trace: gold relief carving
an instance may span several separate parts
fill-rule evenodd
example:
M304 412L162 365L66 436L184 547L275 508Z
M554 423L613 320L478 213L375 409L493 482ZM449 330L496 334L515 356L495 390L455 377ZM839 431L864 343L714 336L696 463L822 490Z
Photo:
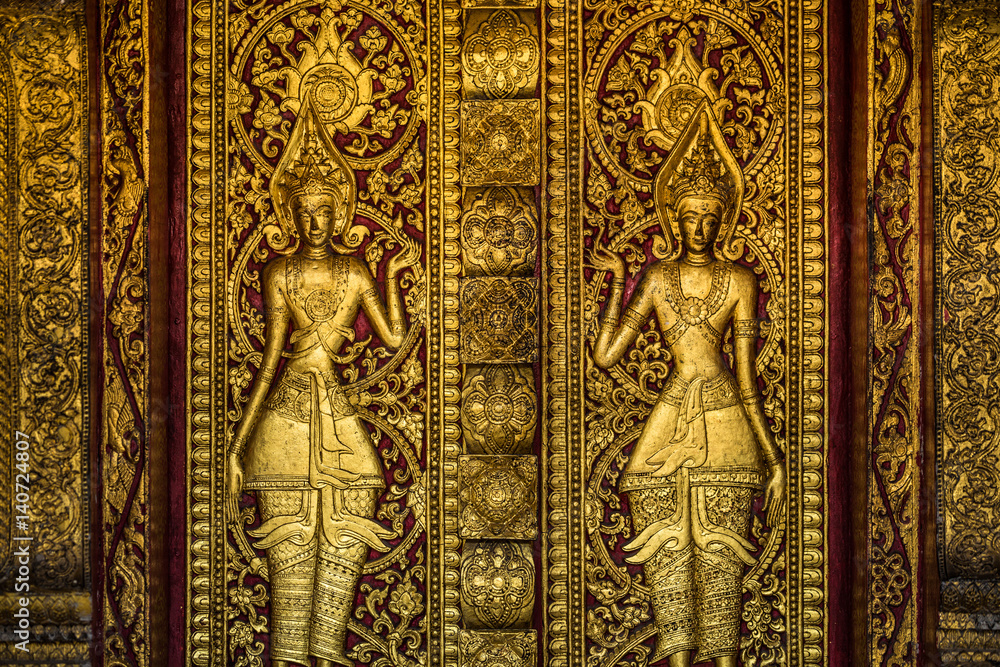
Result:
M518 278L483 277L464 279L462 283L460 299L461 335L461 354L463 363L533 363L537 357L537 313L538 283L536 279Z
M530 366L496 364L483 366L469 366L465 376L462 397L462 429L467 451L473 454L489 454L500 455L530 453L534 438L537 415L537 397L534 385L534 377Z
M538 461L536 456L508 456L464 455L459 458L460 489L459 494L459 536L464 539L534 540L537 536L537 479Z
M513 275L529 273L533 270L537 246L537 220L528 197L514 188L498 187L467 195L467 209L461 220L461 237L463 266L467 275Z
M462 185L469 186L498 185L536 185L539 180L539 100L510 100L482 101L463 101L461 108L462 138L462 154L461 173Z
M821 2L784 2L746 12L699 1L667 3L647 11L641 3L598 7L583 26L586 69L580 105L586 124L580 237L594 239L579 318L586 339L580 376L585 394L585 442L567 452L567 461L582 461L568 473L584 479L583 551L566 557L586 561L582 576L593 602L580 600L585 654L573 658L596 666L713 660L718 664L825 664L824 514L825 260L824 8ZM764 490L763 512L752 501ZM793 249L809 247L804 263Z
M269 643L273 665L317 659L318 664L421 664L427 661L430 616L439 613L440 583L431 584L425 528L440 520L439 490L429 468L425 413L434 410L425 384L439 372L440 351L424 339L426 309L439 297L427 293L420 240L431 217L439 224L441 205L429 199L428 168L439 158L426 149L438 136L425 131L433 82L428 78L426 8L418 3L317 2L246 4L196 0L189 5L190 53L189 159L190 165L188 360L189 564L188 654L193 665L259 664Z
M919 385L921 321L920 299L919 244L916 239L916 218L919 175L919 133L912 130L920 125L920 88L919 84L921 23L916 2L869 1L869 119L868 190L876 206L869 214L870 351L869 423L869 585L870 653L872 666L916 664L915 646L919 640L917 583L919 579L920 549L918 499L921 486L919 412L922 398L914 388Z
M515 9L524 8L535 8L539 6L539 0L461 0L461 8L474 10L477 9L503 8L511 8Z
M522 627L531 621L534 600L535 575L530 545L516 542L478 542L468 541L463 548L461 575L461 596L464 621L469 628L505 628Z
M2 562L9 565L11 537L27 533L33 537L32 583L48 590L75 590L87 579L88 487L85 475L90 424L87 415L88 398L87 333L80 304L88 304L87 235L87 77L82 5L75 3L47 10L17 3L1 11L0 40L5 104L2 133L4 160L5 312L11 314L3 346L9 403L4 403L6 475L17 471L13 450L15 429L30 435L29 476L31 503L27 532L8 523ZM12 520L12 497L5 496L5 523ZM15 481L6 476L1 493L10 494Z
M743 564L754 565L756 546L748 541L753 496L763 486L768 525L774 526L781 515L785 488L785 469L765 415L756 377L756 335L735 338L735 374L729 369L721 350L724 328L756 320L758 283L753 272L725 258L743 194L743 177L723 138L710 105L714 91L693 87L674 69L657 78L676 83L653 98L653 110L645 111L647 141L661 143L670 151L655 179L654 202L667 244L667 259L647 265L619 324L626 262L596 243L592 261L599 271L610 271L615 279L593 348L594 363L603 370L616 365L651 317L661 322L662 336L674 364L632 450L618 489L627 493L636 535L622 546L627 563L643 565L658 637L650 663L678 653L693 652L697 662L738 653ZM692 109L674 118L660 99ZM680 53L693 60L688 40Z
M89 405L88 305L92 286L88 268L88 125L89 99L84 6L81 2L43 5L11 1L0 8L0 204L0 313L0 431L0 462L4 470L0 484L0 533L0 584L5 592L0 596L0 660L9 665L24 659L82 665L90 658L90 492L88 458L91 423ZM30 654L15 648L14 628L23 628L18 617L23 597L29 598ZM30 565L29 590L13 590L19 566ZM16 432L27 434L27 461L15 450ZM12 547L29 549L31 562L15 558ZM29 501L16 499L14 491L28 492Z
M491 13L469 12L462 54L464 91L467 98L473 97L504 98L533 95L538 81L540 55L536 22L529 19L526 24L518 14L508 9L501 9Z
M106 0L101 3L101 49L111 57L101 60L102 95L101 110L103 145L103 284L106 319L113 325L102 346L105 384L103 392L102 423L106 449L103 464L105 589L103 603L105 663L142 666L149 663L148 565L142 532L147 520L148 476L140 462L148 459L147 400L148 364L145 320L148 300L146 180L149 161L148 126L148 7L143 0Z
M406 342L406 322L397 276L419 260L420 249L410 241L385 264L385 304L366 265L349 254L330 255L331 238L338 252L351 252L357 192L355 176L326 131L321 111L312 105L325 83L320 79L300 107L296 126L271 182L271 194L283 225L295 227L301 250L292 255L276 259L263 268L263 290L268 334L257 380L252 386L243 418L235 433L227 468L230 516L239 517L237 501L242 488L256 489L262 524L247 533L257 539L253 546L266 551L271 593L271 660L306 662L313 655L323 664L354 664L345 654L347 625L354 609L355 591L371 550L384 555L394 550L385 540L403 536L373 520L379 491L386 485L373 441L336 375L334 364L350 364L361 354L349 345L355 338L355 318L361 309L381 341L393 350ZM290 323L292 351L282 351ZM280 375L275 375L281 356L289 358Z
M459 638L459 656L458 667L537 667L536 630L522 631L489 631L463 630Z
M934 308L937 510L937 547L941 580L940 614L936 636L943 665L990 665L1000 663L1000 503L997 496L997 459L1000 449L996 433L996 389L1000 375L995 364L999 319L995 295L1000 285L996 275L998 231L993 221L1000 204L996 156L1000 153L1000 141L990 128L1000 108L997 84L1000 79L1000 11L994 3L974 0L935 3L933 16L934 136Z

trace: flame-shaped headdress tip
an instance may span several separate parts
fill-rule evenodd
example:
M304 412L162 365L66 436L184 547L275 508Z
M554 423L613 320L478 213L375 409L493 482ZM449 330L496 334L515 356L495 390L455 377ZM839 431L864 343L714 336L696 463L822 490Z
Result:
M293 223L291 207L292 200L303 195L325 195L331 197L337 205L335 233L342 233L353 219L357 190L354 173L336 146L316 111L311 96L307 94L304 98L291 136L271 180L270 191L277 212L283 223L292 231Z
M669 206L674 207L685 197L695 197L715 199L728 208L733 205L734 194L737 188L733 175L726 167L713 142L709 132L702 130L689 153L683 157L677 170L671 178L666 190Z

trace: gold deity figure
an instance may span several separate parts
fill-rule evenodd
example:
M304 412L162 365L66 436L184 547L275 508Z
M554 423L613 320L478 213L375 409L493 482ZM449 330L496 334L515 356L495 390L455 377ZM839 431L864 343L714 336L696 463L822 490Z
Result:
M622 358L654 313L673 365L629 458L619 490L627 495L636 535L623 546L629 563L642 563L658 636L650 664L665 660L670 667L686 667L711 658L718 667L735 667L739 645L743 567L753 562L753 545L747 540L753 499L763 487L768 524L774 526L782 511L785 491L785 470L763 411L756 370L758 284L754 273L716 251L717 241L725 247L733 233L742 197L742 177L706 104L699 105L655 180L653 199L672 252L645 268L619 322L625 285L625 264L619 256L596 245L591 258L594 268L614 275L594 348L594 362L608 369ZM723 355L724 332L732 326L735 375Z
M407 329L397 276L419 260L419 248L410 240L388 260L385 270L385 304L367 264L351 254L361 237L352 233L357 192L354 176L306 98L284 156L271 180L271 196L281 219L294 224L300 246L295 253L271 259L261 274L267 325L263 357L228 454L227 485L230 516L237 516L237 500L242 490L255 491L262 524L248 533L258 539L256 547L266 549L270 588L270 652L273 666L284 667L292 663L308 665L313 655L318 667L355 664L345 657L346 626L354 608L357 584L371 549L385 553L393 533L372 520L385 475L368 431L339 383L337 365L352 361L340 348L355 339L355 322L361 309L380 341L393 350L403 344ZM287 359L281 373L277 373L281 357Z

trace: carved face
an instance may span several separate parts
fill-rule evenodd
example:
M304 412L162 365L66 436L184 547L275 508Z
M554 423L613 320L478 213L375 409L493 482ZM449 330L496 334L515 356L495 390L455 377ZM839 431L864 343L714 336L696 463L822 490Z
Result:
M714 244L720 229L724 209L722 203L716 199L705 197L685 197L678 205L678 220L682 243L687 250L700 253L704 252Z
M304 243L314 247L320 247L325 246L336 232L334 228L336 220L336 202L330 195L302 195L293 199L291 203L292 215L299 234Z

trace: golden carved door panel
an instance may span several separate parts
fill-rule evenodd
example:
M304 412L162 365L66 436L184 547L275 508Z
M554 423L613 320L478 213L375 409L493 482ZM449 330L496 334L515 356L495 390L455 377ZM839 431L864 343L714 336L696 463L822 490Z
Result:
M319 660L324 664L538 664L653 664L674 653L746 663L828 664L827 503L829 344L827 269L829 241L825 18L822 3L674 4L520 4L196 3L191 6L187 350L190 562L187 649L192 665Z
M7 539L0 548L0 662L7 664L189 665L572 666L991 664L997 660L992 401L992 163L996 15L980 2L781 0L93 0L0 4L0 105L6 185L0 233L5 487L14 511L0 516Z

